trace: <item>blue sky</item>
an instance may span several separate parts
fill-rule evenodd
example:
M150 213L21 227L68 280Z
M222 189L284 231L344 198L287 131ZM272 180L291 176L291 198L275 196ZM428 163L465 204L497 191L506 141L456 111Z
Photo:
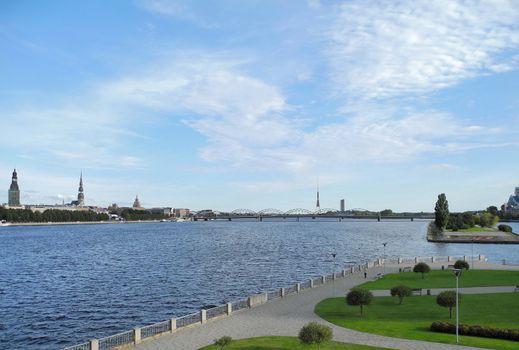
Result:
M0 4L0 153L0 202L6 202L12 169L17 166L23 203L56 203L76 197L79 173L83 170L87 205L108 206L111 202L129 206L137 193L143 205L217 209L314 208L316 183L321 183L321 207L337 208L342 197L348 208L432 211L437 194L445 192L452 210L471 210L504 203L519 183L519 2L511 1L195 1L144 0L130 1L67 1L27 2L2 0Z

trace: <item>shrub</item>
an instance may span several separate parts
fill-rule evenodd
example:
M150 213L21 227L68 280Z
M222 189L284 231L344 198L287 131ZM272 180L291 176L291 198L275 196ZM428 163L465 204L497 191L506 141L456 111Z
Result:
M404 285L400 285L394 287L390 289L391 296L398 296L400 301L399 304L402 304L404 297L407 297L412 295L412 291L410 287Z
M317 344L317 348L320 349L320 345L327 342L331 340L333 335L332 329L330 327L313 322L310 322L301 328L298 337L301 343L310 345L313 344Z
M422 280L424 277L424 273L429 273L430 271L430 266L423 262L420 262L416 264L413 269L413 272L422 274Z
M456 292L454 291L443 291L437 295L436 301L438 305L444 307L448 307L450 312L450 318L452 318L452 308L457 305L456 304ZM458 294L458 302L461 303L461 294Z
M489 338L509 340L519 341L519 329L503 329L483 326L475 325L471 325L461 324L458 328L459 334L463 335L484 337ZM455 334L456 328L454 324L443 322L437 322L432 323L430 327L430 331L438 332Z
M469 264L467 261L463 260L457 260L454 264L454 268L457 269L462 269L469 270L470 265Z
M361 316L363 315L363 306L371 304L373 297L372 293L368 290L360 288L352 288L346 297L346 301L348 305L356 306L360 306Z
M221 338L217 339L214 340L214 345L220 349L221 350L225 348L227 346L232 342L232 338L229 336L222 336Z
M501 225L498 225L498 229L503 232L507 232L512 233L513 231L511 226L503 224L499 224Z

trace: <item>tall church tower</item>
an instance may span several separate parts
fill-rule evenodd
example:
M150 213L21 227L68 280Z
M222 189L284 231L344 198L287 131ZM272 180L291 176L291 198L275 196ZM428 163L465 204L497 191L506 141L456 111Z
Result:
M317 185L317 193L316 208L316 212L320 212L320 207L319 192L319 182Z
M83 207L84 205L84 193L83 186L82 173L81 171L80 177L79 190L78 188L77 206L79 207Z
M8 192L8 205L13 207L17 207L21 206L20 201L20 191L19 189L16 169L14 169L12 176L12 180L9 191Z

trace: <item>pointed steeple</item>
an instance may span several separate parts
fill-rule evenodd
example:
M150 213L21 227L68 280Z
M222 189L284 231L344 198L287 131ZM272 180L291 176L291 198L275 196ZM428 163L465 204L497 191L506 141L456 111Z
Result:
M141 208L141 205L139 199L138 200L138 196L137 194L133 204L133 208Z
M319 212L320 210L319 192L319 180L317 183L317 194L316 207L316 211Z
M8 193L8 205L10 206L17 207L21 205L20 202L20 192L18 183L17 172L15 168L12 174L12 180Z
M77 202L77 206L80 207L84 206L84 193L82 175L82 170L80 174L80 179L78 193Z

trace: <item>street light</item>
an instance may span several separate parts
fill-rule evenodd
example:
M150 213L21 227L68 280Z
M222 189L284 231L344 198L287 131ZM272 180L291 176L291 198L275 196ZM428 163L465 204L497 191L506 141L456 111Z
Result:
M335 264L336 266L335 261L335 259L337 254L335 253L330 254L332 255L333 259L333 277L332 281L333 291L333 297L335 297Z
M386 255L385 252L386 244L387 246L388 242L381 243L383 244L383 273L385 276L385 265L386 261L385 256Z
M460 274L461 276L462 269L455 269L453 270L456 278L456 343L459 343L459 309L458 305L459 299L458 294L458 281Z

